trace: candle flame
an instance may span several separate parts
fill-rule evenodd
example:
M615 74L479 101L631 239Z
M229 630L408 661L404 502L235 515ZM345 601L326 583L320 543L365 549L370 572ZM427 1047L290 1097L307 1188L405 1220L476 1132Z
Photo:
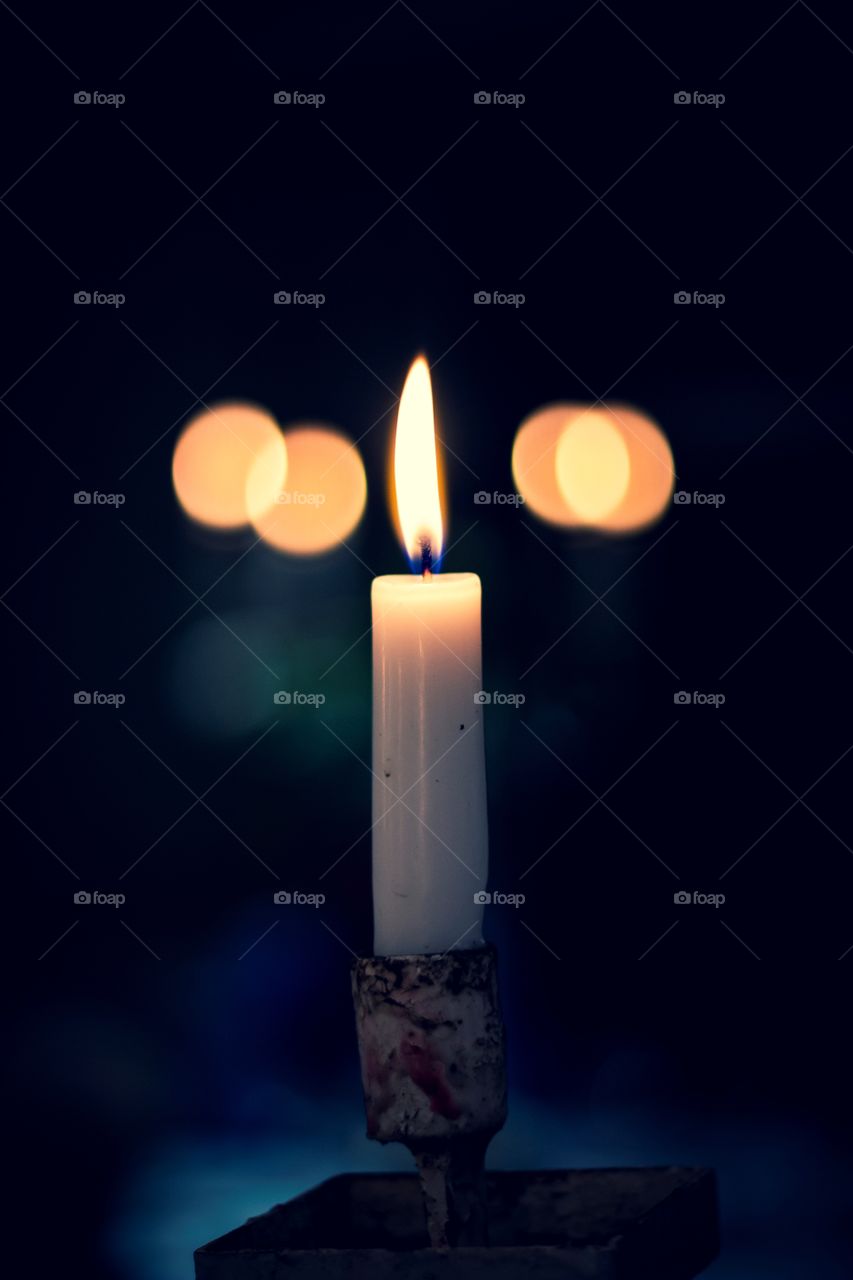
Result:
M400 537L415 570L426 573L437 566L443 547L443 526L432 392L429 367L424 356L418 356L411 366L401 395L397 419L394 454L394 492Z

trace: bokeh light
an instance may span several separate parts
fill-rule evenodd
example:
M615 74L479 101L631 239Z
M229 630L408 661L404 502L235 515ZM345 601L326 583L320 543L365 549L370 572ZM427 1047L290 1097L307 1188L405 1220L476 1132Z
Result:
M270 462L262 453L252 466L247 477L244 504L253 511L252 522L257 531L271 547L296 556L316 555L334 548L353 531L363 515L367 493L366 475L359 451L349 439L337 430L326 426L312 424L297 426L286 431L287 463L287 484L279 490L273 505L259 511L258 485L262 506Z
M584 406L566 403L549 406L533 413L522 423L516 435L512 453L512 469L515 486L533 512L547 522L559 525L570 525L578 523L568 508L557 483L556 468L556 451L562 431L575 415L583 411Z
M649 416L628 405L617 403L594 406L568 402L548 406L530 415L519 427L513 447L512 468L515 485L532 511L543 520L562 527L588 526L610 534L634 532L656 521L667 507L673 490L674 468L672 453L663 431Z
M184 429L175 447L172 468L173 485L180 504L189 516L200 523L222 529L240 527L273 503L283 488L287 477L287 453L284 441L275 420L262 409L246 403L229 402L206 409L191 420ZM247 482L251 471L253 510L247 511Z
M663 430L649 416L629 406L620 404L610 407L627 449L630 463L630 482L622 500L604 519L602 526L606 531L614 533L634 531L644 528L658 520L670 504L675 479L673 455Z
M563 429L556 448L555 463L558 488L570 509L584 522L594 524L606 518L618 505L624 497L631 479L629 454L620 429L607 414L592 410L575 418Z

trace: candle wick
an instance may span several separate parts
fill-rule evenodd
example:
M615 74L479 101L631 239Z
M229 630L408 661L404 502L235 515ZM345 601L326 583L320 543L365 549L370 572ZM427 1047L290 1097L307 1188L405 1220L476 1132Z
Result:
M420 539L421 553L421 570L424 580L427 581L432 578L432 558L431 543L428 537L424 537Z

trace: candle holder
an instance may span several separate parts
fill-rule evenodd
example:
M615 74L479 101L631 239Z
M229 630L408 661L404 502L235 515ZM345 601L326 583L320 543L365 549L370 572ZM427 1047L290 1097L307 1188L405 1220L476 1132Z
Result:
M417 1178L412 1174L341 1174L253 1219L195 1251L196 1280L379 1280L624 1280L690 1280L713 1261L718 1249L715 1179L709 1169L669 1168L559 1170L490 1173L486 1178L492 1230L491 1245L436 1249L428 1246Z
M377 1142L402 1142L414 1155L419 1174L340 1175L195 1250L196 1280L345 1280L368 1275L374 1280L517 1280L524 1275L550 1280L692 1280L719 1252L716 1180L711 1170L691 1168L603 1169L484 1173L484 1156L490 1140L504 1124L507 1113L503 1022L500 1013L493 946L433 955L373 956L356 960L351 973L368 1135Z
M431 1245L435 1247L487 1244L486 1191L483 1159L490 1140L502 1127L507 1115L504 1031L498 999L496 951L490 946L435 955L375 956L357 960L351 971L368 1137L383 1143L402 1142L413 1153L419 1172Z

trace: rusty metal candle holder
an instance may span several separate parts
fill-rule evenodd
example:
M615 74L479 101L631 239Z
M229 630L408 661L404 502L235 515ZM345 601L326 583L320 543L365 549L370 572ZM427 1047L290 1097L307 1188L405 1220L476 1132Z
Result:
M690 1280L712 1261L718 1250L716 1187L712 1170L685 1168L558 1170L483 1174L487 1144L504 1123L507 1111L503 1027L498 1000L495 949L487 947L438 955L376 956L358 959L351 969L368 1136L379 1142L403 1142L413 1154L420 1175L340 1175L195 1250L196 1280L350 1280L357 1275L385 1280L565 1280Z
M419 1168L431 1246L485 1245L487 1232L484 1163L486 1147L505 1122L507 1112L504 1035L497 990L496 951L489 946L437 955L369 957L358 960L351 969L368 1137L381 1142L401 1142L410 1149Z

